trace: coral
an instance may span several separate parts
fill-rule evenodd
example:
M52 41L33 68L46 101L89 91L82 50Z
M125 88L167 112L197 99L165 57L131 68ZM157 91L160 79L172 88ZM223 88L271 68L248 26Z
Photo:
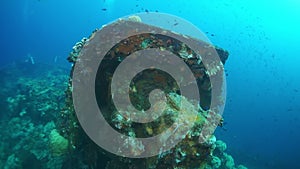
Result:
M15 154L12 154L9 156L8 157L5 164L4 169L22 169L22 166L19 158L17 158Z
M212 168L216 169L220 167L221 165L221 161L218 157L214 156L213 155L211 162L210 161Z
M221 140L217 140L215 144L216 144L216 150L217 148L220 152L224 152L227 148L227 147L226 143Z
M242 165L238 165L237 168L238 169L246 169L248 168Z
M138 22L142 22L142 20L139 16L135 15L131 15L133 16L129 16L128 19L130 21Z
M228 153L224 153L224 155L225 159L224 157L225 167L227 169L233 169L235 165L234 160L232 156L227 154Z
M1 133L5 136L0 139L1 143L5 140L9 141L8 145L4 145L1 155L6 156L10 155L6 152L14 151L16 155L16 158L23 164L28 156L23 154L31 154L33 159L42 161L51 159L50 153L49 149L44 147L48 147L48 140L49 140L47 136L50 132L55 126L53 121L49 122L45 125L35 125L29 119L25 120L20 117L15 117L10 120L6 125L6 130ZM7 148L12 146L8 151Z
M63 69L57 67L53 67L36 63L34 67L25 63L16 63L9 66L5 69L0 70L2 77L0 80L0 92L0 97L4 103L0 102L1 106L0 119L0 168L40 168L57 168L61 168L64 158L60 157L56 158L51 154L49 146L49 135L54 128L56 127L54 121L55 121L64 102L64 91L67 86L67 76L68 72Z
M36 64L33 69L31 64L29 68L25 63L19 63L5 69L3 70L4 74L0 80L1 84L6 87L0 89L1 94L0 97L1 100L6 100L6 104L2 106L5 113L3 113L6 117L10 118L18 116L30 117L35 123L47 122L55 119L57 114L52 113L59 110L64 104L64 91L67 87L67 71L59 68L52 68L48 65ZM13 72L16 74L12 75L9 72ZM29 70L23 70L24 68Z
M227 153L226 152L227 147L226 143L221 140L216 140L213 146L214 148L210 154L211 158L210 162L207 164L206 169L214 168L213 169L218 168L217 166L219 166L219 168L225 169L239 169L239 168L243 169L247 169L248 168L242 165L236 165L232 156ZM218 163L219 161L220 163ZM220 166L218 165L220 164Z
M0 168L4 168L5 163L4 165L4 163L6 159L5 148L4 142L1 141L1 138L0 141Z
M54 156L60 156L66 153L67 152L69 143L68 140L63 137L58 133L56 129L53 129L50 133L49 140L49 144L51 151Z
M203 143L207 146L210 147L212 147L213 150L216 146L215 145L216 141L216 137L213 135L212 135L208 138L207 142Z
M212 146L213 148L210 155L210 159L205 167L205 169L215 169L219 168L224 169L239 169L239 168L243 169L247 169L248 168L242 165L236 165L232 156L226 153L226 149L227 149L226 143L221 140L216 140Z
M79 53L83 47L84 45L88 40L88 38L84 38L86 37L82 38L82 40L78 42L73 46L72 50L69 55L67 59L69 62L75 63L78 57Z

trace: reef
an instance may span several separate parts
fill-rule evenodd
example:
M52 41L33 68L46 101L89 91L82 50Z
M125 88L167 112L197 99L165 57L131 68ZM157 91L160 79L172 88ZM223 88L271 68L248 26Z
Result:
M60 111L65 104L65 91L68 85L68 70L61 68L38 63L33 65L27 62L16 62L1 69L0 72L1 77L0 82L1 86L0 91L1 106L0 135L0 168L11 169L33 168L37 169L46 168L61 168L63 160L62 156L55 156L51 150L51 131L57 129L55 122L60 115Z
M177 123L176 130L181 131L184 125L194 122L190 131L185 135L171 135L167 137L185 137L174 147L149 158L131 158L118 156L106 151L93 142L85 132L79 123L75 111L72 95L73 88L72 84L74 67L83 50L99 40L106 40L96 37L99 30L95 30L90 37L84 38L73 46L68 59L72 64L71 74L62 68L38 64L16 63L0 71L1 78L0 98L5 101L0 103L2 108L0 127L0 168L15 169L27 168L80 169L84 168L127 169L155 168L162 169L247 169L242 165L237 165L232 156L227 153L227 145L221 140L217 139L214 134L210 135L208 140L204 143L199 142L203 128L212 117L212 111L209 106L211 98L210 77L222 72L218 69L206 70L205 66L195 58L196 54L187 46L179 41L154 33L147 33L134 37L132 36L111 48L105 57L102 67L104 71L99 74L96 83L99 92L98 101L106 100L112 96L108 89L114 70L122 60L135 51L151 48L157 48L171 51L183 60L196 74L201 100L199 106L194 106L194 100L181 96L178 86L171 77L157 70L144 71L136 77L130 85L130 97L137 108L142 109L152 106L154 110L162 109L163 102L157 101L151 105L148 100L149 92L157 88L164 90L167 95L167 105L164 110L164 115L150 123L140 125L121 115L115 108L110 99L104 105L107 110L103 115L112 127L118 132L133 138L154 136L160 133L176 121ZM133 153L137 155L145 152L148 148L133 140L129 139L123 145L131 148ZM221 64L225 64L229 54L226 50L201 42L204 51L208 49L215 49L220 56ZM134 17L134 21L130 20L130 25L135 28L136 24L144 24ZM217 115L216 125L222 126L223 119ZM178 34L175 36L180 36L194 40L194 38ZM153 28L157 31L166 31L159 28ZM184 114L179 117L179 113ZM129 111L121 114L130 113Z

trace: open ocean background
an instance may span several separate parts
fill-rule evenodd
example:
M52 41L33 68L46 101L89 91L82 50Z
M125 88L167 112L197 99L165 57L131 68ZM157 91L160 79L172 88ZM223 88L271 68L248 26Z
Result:
M251 169L300 169L300 163L300 72L300 0L255 0L249 1L227 0L214 0L210 1L194 0L111 0L1 0L0 5L0 47L1 53L0 68L17 61L26 61L30 55L34 58L35 64L40 64L44 63L70 69L70 65L66 59L74 44L82 38L90 35L93 30L116 19L127 15L146 11L168 13L188 20L201 29L214 44L229 51L230 55L225 67L227 75L227 101L224 116L226 124L223 129L217 129L217 137L227 142L228 150L233 156L235 160Z

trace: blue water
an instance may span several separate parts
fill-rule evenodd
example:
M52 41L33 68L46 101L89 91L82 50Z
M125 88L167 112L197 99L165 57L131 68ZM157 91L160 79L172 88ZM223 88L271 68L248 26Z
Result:
M94 29L125 15L148 11L154 12L156 11L176 15L191 22L204 32L213 43L229 51L230 55L225 67L227 74L227 101L224 116L226 123L223 129L217 129L217 137L225 141L228 146L228 150L238 162L255 169L281 169L285 168L294 169L300 168L299 158L300 126L300 76L299 71L300 55L300 1L294 0L280 0L276 1L266 0L260 1L256 0L250 1L221 0L205 1L192 0L188 1L184 0L165 1L159 0L133 0L129 1L117 0L27 0L20 1L13 0L2 0L0 9L1 36L0 47L1 51L0 68L15 61L26 60L30 54L36 63L45 63L70 68L70 64L65 60L74 44L82 38L88 36Z

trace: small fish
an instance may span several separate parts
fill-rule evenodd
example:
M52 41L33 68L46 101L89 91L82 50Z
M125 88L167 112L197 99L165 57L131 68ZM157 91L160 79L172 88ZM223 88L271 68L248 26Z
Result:
M222 131L227 131L228 129L224 127L222 127L220 128L224 130Z
M149 13L149 10L145 9L145 12L148 13Z
M107 9L105 8L100 9L103 11L107 11Z
M227 125L227 122L223 122L223 123L220 127L223 131L227 131L227 128L224 126Z
M173 25L175 26L179 24L180 23L174 23Z
M275 58L275 54L272 54L271 57L274 58Z
M58 58L58 56L55 56L54 61L54 63L56 63Z

